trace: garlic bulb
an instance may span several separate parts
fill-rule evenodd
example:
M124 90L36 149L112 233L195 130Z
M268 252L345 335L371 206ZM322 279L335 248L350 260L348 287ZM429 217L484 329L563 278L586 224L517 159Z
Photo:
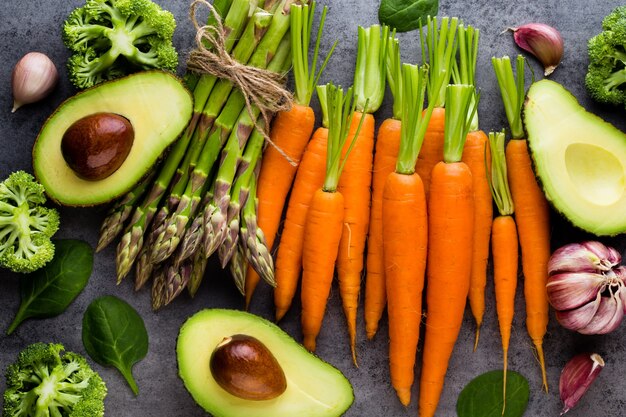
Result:
M591 354L587 353L583 353L575 356L566 364L562 371L560 376L559 387L560 397L564 406L561 415L565 414L577 404L581 398L587 391L605 365L603 358L599 355L595 353Z
M559 64L563 55L563 40L558 30L551 26L541 23L531 23L509 29L514 32L514 40L519 47L534 55L540 61L544 67L544 75L547 76L553 72Z
M12 112L14 112L23 105L33 103L42 99L48 95L54 88L58 80L58 72L53 62L44 54L37 52L30 52L20 59L13 70L12 77L12 85L14 101Z
M621 322L626 311L626 268L619 265L621 258L619 252L598 242L591 241L578 244L568 244L553 253L548 264L549 276L547 286L548 297L551 305L555 308L557 319L562 326L583 334L604 334L615 330Z

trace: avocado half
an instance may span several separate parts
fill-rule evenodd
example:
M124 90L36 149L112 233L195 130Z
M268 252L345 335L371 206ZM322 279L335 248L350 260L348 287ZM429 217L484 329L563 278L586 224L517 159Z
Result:
M178 137L190 120L193 107L193 98L180 80L170 73L161 71L145 71L103 83L81 92L63 102L44 124L35 142L33 150L33 166L35 175L51 199L60 204L72 206L91 206L108 202L124 194L149 172L162 154ZM95 181L82 179L68 166L61 152L61 140L68 127L78 120L96 113L114 113L129 120L135 132L132 146L128 155L120 167L107 178Z
M275 324L252 314L235 310L217 309L207 309L198 312L188 319L181 328L177 343L177 357L180 377L196 402L205 410L215 417L241 417L245 416L264 417L329 417L342 415L350 406L354 399L352 386L340 371L309 352ZM210 372L210 360L212 352L224 338L237 334L241 334L254 337L264 344L274 356L283 370L287 381L286 390L275 399L259 401L242 399L230 394L218 385Z
M547 198L553 206L576 226L596 235L616 235L626 231L626 135L609 123L584 109L573 95L558 83L545 79L533 84L529 90L524 109L524 119L528 135L528 140L536 170Z

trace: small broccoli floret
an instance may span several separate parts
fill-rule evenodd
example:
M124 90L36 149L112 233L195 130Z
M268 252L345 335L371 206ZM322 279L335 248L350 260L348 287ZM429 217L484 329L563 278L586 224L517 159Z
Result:
M16 362L10 365L6 372L7 388L4 394L4 417L28 417L51 416L84 417L102 417L104 413L104 401L107 391L105 383L81 355L70 352L63 353L64 347L60 344L35 343L20 352Z
M5 267L15 272L24 273L31 272L42 267L54 257L54 246L50 239L59 228L59 215L56 210L42 206L46 200L43 186L35 181L33 176L23 171L18 171L13 173L4 181L0 183L0 267Z
M585 80L587 90L595 101L619 105L626 105L626 6L620 6L603 19L603 31L590 39L588 43L589 65Z
M65 44L74 54L68 62L70 79L77 88L87 88L105 80L116 78L139 70L156 68L172 71L176 70L178 63L178 55L172 43L176 23L173 15L150 0L87 0L85 5L74 10L65 21L63 29L63 37Z

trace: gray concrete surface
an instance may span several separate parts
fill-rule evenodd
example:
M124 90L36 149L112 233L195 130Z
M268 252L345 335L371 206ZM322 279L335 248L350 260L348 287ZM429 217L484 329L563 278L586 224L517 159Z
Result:
M85 353L80 337L82 313L92 299L102 294L113 294L130 302L143 316L150 335L150 349L147 357L133 368L142 392L135 398L116 371L95 365L108 384L109 394L106 400L106 415L120 417L193 417L207 414L193 402L177 375L175 343L179 327L189 315L205 307L242 308L243 303L227 275L214 263L208 268L206 280L195 300L184 295L158 313L151 312L148 291L133 292L130 281L115 286L114 248L110 247L96 256L94 272L86 289L63 315L52 319L27 321L9 338L0 332L0 373L13 360L20 349L35 341L54 341L64 343L69 350ZM0 85L0 178L17 169L32 170L30 153L33 142L43 122L61 101L73 93L66 76L65 64L68 54L61 41L60 28L64 19L73 8L82 4L82 0L4 1L0 5ZM586 40L600 30L601 18L622 2L615 0L528 1L484 0L454 1L440 0L440 14L458 16L481 29L481 47L478 68L478 85L482 92L480 107L481 126L485 131L502 129L506 122L489 57L518 53L510 34L500 34L507 27L534 21L544 22L559 27L565 41L565 59L551 78L562 83L576 95L587 108L624 129L624 109L603 107L593 103L584 91L583 81L587 63ZM583 336L561 329L552 315L545 343L550 389L548 394L541 391L539 371L524 324L524 308L520 290L517 300L510 355L510 368L524 374L530 382L531 392L527 416L542 417L555 416L559 414L558 380L560 369L573 354L587 350L599 352L607 362L606 368L577 409L570 412L571 416L621 416L626 414L624 371L626 333L624 327L607 336ZM413 401L408 408L401 406L390 385L387 363L386 318L382 321L379 333L373 341L366 341L361 313L358 331L359 369L352 365L338 291L334 286L318 347L319 356L341 369L354 385L355 401L346 417L415 416L418 383L413 386ZM492 295L493 287L488 285L488 303L480 346L477 352L472 352L474 326L468 310L451 362L438 412L439 416L455 416L456 399L463 386L479 373L501 367L500 343ZM340 43L323 79L349 86L355 58L357 25L369 25L377 22L377 0L325 0L330 9L322 50L327 50L334 39L340 39ZM39 104L27 106L12 115L10 82L12 66L25 53L34 50L46 52L57 64L61 77L59 86L49 98ZM58 237L83 239L95 246L100 223L106 212L106 206L86 209L61 208L62 224ZM0 329L6 329L19 305L18 275L0 269ZM179 24L174 41L184 57L192 46L192 27L187 17L189 1L159 1L176 15ZM587 237L554 214L553 247ZM261 284L252 304L252 312L267 318L273 317L270 288ZM401 35L404 57L416 63L419 47L418 34L414 32ZM295 307L280 325L297 339L301 339L298 313ZM389 96L376 116L379 121L391 114L391 102ZM604 241L624 249L624 239L616 238ZM541 74L537 62L530 59L538 78ZM0 392L6 387L0 378Z

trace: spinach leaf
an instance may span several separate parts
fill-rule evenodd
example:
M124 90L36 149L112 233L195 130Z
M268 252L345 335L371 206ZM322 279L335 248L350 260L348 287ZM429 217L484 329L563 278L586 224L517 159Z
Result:
M420 18L425 24L427 16L436 16L438 12L438 0L382 0L379 8L378 15L380 23L385 24L396 29L397 32L405 32L416 29L420 27Z
M486 417L521 417L526 410L529 399L529 386L528 382L521 374L511 371L507 371L507 381L506 406L504 414L502 414L503 398L503 374L502 369L485 373L470 381L461 392L457 401L457 411L458 417L473 417L477 416Z
M55 250L55 257L42 268L22 277L19 284L20 290L21 304L12 323L7 330L7 334L11 334L23 321L29 318L44 318L56 316L64 312L85 287L92 273L94 253L90 245L83 241L77 240L54 240Z
M93 360L105 366L112 366L118 369L124 377L135 395L140 391L132 374L132 367L138 362L145 357L148 351L148 335L143 320L133 307L124 301L114 296L104 296L94 300L88 307L83 317L82 338L84 347Z

